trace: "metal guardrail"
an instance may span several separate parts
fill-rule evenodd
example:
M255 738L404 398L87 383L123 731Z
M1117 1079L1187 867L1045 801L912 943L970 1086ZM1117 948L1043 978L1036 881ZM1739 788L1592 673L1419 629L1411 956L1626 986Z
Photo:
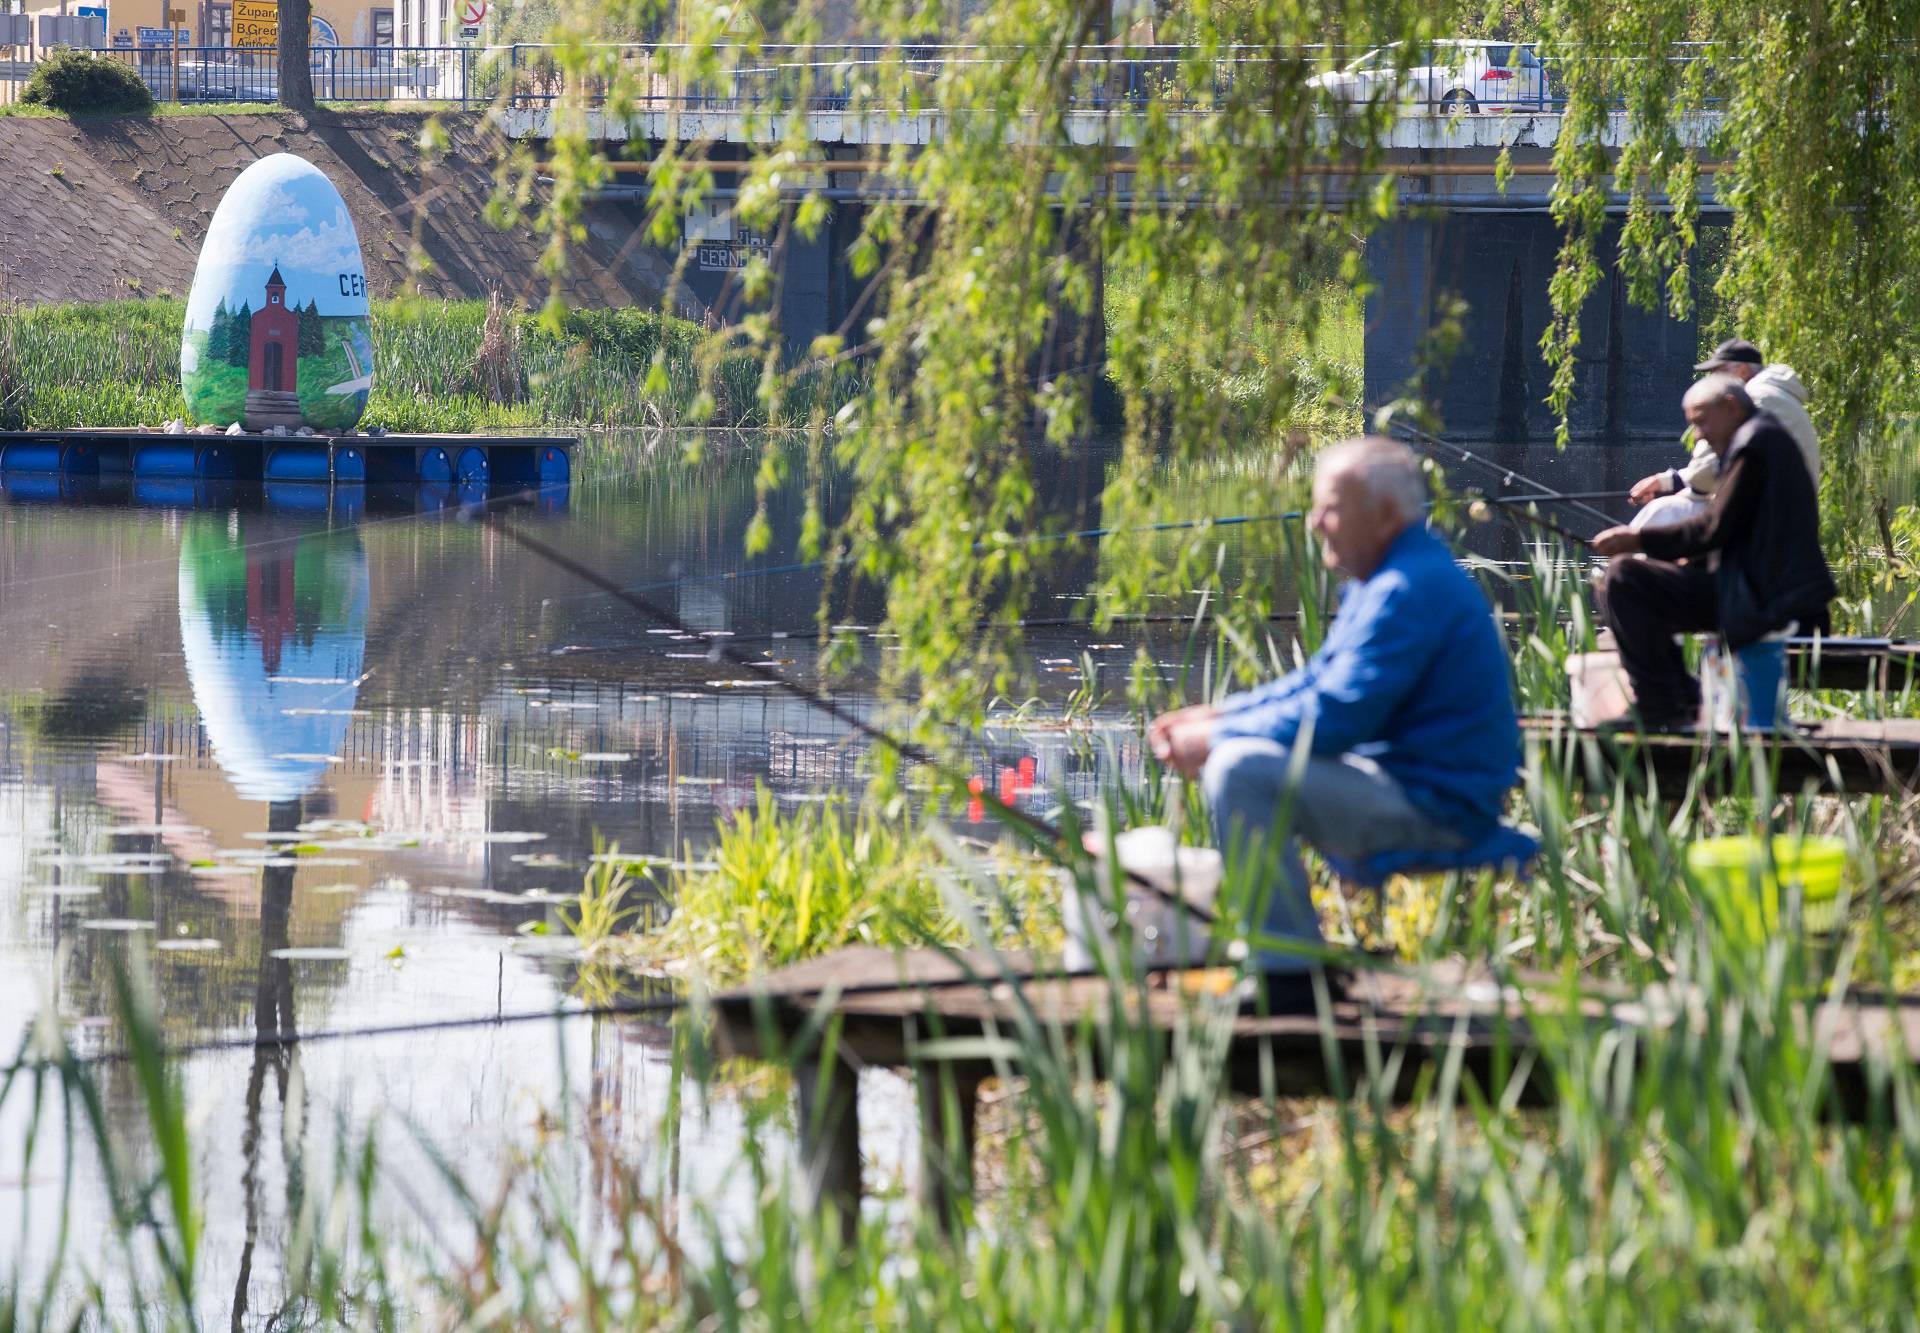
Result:
M481 78L480 70L489 53L480 48L465 46L406 48L365 46L361 47L313 47L309 62L314 97L319 101L349 103L427 101L465 105L492 101L498 81ZM177 64L164 45L134 48L110 48L97 54L133 67L159 100L187 103L274 102L280 97L277 48L179 47Z
M1554 60L1540 61L1526 43L1464 40L1441 44L1443 56L1410 72L1394 73L1390 54L1368 65L1369 49L1314 45L1279 56L1265 49L1228 50L1197 60L1192 49L1178 47L1094 48L1082 54L1066 96L1071 109L1120 112L1150 102L1200 108L1250 90L1313 81L1333 105L1370 99L1393 102L1412 112L1471 113L1483 110L1553 110L1565 104ZM935 81L1007 58L995 48L934 44L906 47L865 44L723 48L714 53L720 74L690 81L674 71L686 49L666 44L612 43L596 48L602 57L623 66L635 109L738 112L761 108L896 111L931 105ZM502 101L516 107L550 106L560 98L566 77L552 45L517 43L497 46L314 47L310 59L315 99L331 102L429 101L467 106ZM275 101L280 93L276 49L184 46L177 49L177 98L183 102ZM162 101L176 97L176 60L164 46L108 48L97 54L130 65ZM590 105L605 99L606 79L589 77L580 90ZM1685 65L1705 60L1704 47L1676 46L1670 59Z

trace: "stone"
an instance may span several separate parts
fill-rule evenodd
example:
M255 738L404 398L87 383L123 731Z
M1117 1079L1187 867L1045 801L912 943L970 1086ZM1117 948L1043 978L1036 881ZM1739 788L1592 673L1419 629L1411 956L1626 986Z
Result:
M364 265L354 223L338 190L322 172L299 156L282 152L257 160L234 180L214 212L193 278L183 333L180 380L191 414L197 422L257 431L309 428L323 432L349 432L363 414L373 378L373 349Z

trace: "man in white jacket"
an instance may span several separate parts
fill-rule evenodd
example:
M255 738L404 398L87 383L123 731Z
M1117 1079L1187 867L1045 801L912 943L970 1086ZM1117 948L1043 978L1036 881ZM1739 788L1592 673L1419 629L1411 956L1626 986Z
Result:
M1710 358L1694 368L1704 372L1722 371L1742 381L1756 409L1777 418L1793 438L1818 490L1822 466L1816 432L1805 405L1810 392L1791 367L1782 364L1764 365L1760 351L1750 342L1735 338L1721 343ZM1718 480L1718 457L1701 441L1687 465L1651 475L1636 483L1628 495L1632 503L1643 508L1630 525L1636 530L1668 526L1685 521L1704 510Z

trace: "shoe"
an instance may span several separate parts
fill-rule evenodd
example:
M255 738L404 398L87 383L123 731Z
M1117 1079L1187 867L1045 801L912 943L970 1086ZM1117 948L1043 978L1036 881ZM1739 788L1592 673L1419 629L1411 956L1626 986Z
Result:
M1692 735L1698 730L1697 713L1666 715L1641 715L1631 714L1601 722L1593 728L1596 733L1609 736L1628 735Z

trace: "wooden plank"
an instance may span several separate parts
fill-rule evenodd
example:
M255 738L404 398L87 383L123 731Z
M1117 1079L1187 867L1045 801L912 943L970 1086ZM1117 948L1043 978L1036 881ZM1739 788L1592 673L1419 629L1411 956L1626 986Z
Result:
M1523 735L1559 758L1558 769L1571 782L1593 784L1632 764L1654 777L1664 791L1677 796L1698 771L1714 789L1740 786L1740 775L1757 763L1765 763L1778 790L1796 790L1809 785L1828 790L1863 792L1905 792L1920 784L1920 719L1857 720L1847 719L1796 723L1793 732L1776 735L1746 733L1736 738L1712 733L1673 733L1649 735L1572 728L1562 716L1533 716L1522 719Z
M1898 640L1842 639L1789 639L1786 655L1794 686L1809 689L1852 690L1874 689L1899 691L1914 679L1915 667L1920 664L1920 643Z
M1418 970L1386 969L1359 973L1327 1013L1243 1014L1233 1019L1226 1072L1235 1091L1308 1095L1349 1091L1382 1051L1403 1054L1392 1096L1410 1096L1422 1065L1457 1051L1467 1072L1497 1082L1533 1046L1530 1018L1543 1014L1629 1029L1661 1029L1689 1010L1679 997L1659 986L1634 995L1617 986L1583 986L1570 1008L1559 978L1525 975L1500 985L1483 969L1451 965ZM1166 1033L1192 1015L1194 1000L1172 986L1115 996L1102 978L1023 975L985 985L952 981L957 973L937 954L881 962L865 948L774 973L764 986L725 992L715 1000L716 1040L726 1054L759 1055L763 1022L783 1050L825 1002L838 1022L841 1052L858 1063L904 1067L916 1063L923 1032L962 1038L1013 1032L1026 1012L1070 1037L1085 1024L1101 1028L1117 1004ZM1866 1105L1869 1053L1920 1059L1920 1001L1858 995L1846 1003L1821 1006L1812 1019L1826 1048L1842 1113L1855 1114ZM832 979L873 978L890 968L931 980L833 993ZM983 1058L956 1063L955 1077L968 1085L992 1068ZM1545 1101L1552 1089L1544 1084L1522 1090L1529 1101Z

